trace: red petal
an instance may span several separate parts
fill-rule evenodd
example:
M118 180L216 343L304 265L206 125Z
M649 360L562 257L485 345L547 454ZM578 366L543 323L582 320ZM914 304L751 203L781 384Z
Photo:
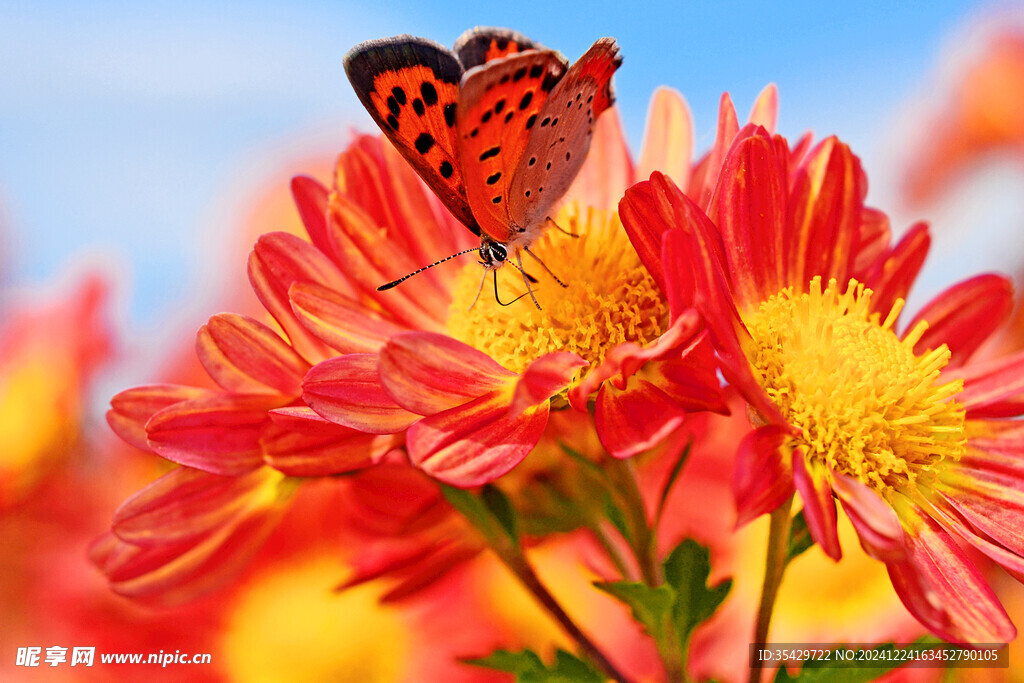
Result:
M271 329L261 323L246 316L225 313L212 317L207 325L202 326L197 334L196 345L197 356L212 379L225 390L236 393L278 393L293 396L299 395L303 375L308 371L309 365Z
M700 165L697 173L691 178L691 189L687 194L692 197L698 206L705 210L711 206L712 194L719 181L719 174L727 151L731 146L739 131L738 119L731 99L727 93L723 93L721 98L717 133L715 143L707 158Z
M693 143L693 131L692 116L684 97L676 90L662 86L656 89L650 103L641 154L637 167L636 178L646 179L655 171L660 171L679 187L687 187L690 178Z
M177 467L153 482L123 503L113 515L112 531L122 540L141 546L153 546L179 543L210 532L237 516L245 507L252 504L251 497L265 487L276 484L281 477L264 467L242 476L218 476L187 467Z
M797 170L789 206L789 231L785 239L785 252L788 257L788 284L803 292L813 276L821 276L826 283L833 277L842 287L848 281L852 268L852 256L858 235L866 183L859 161L846 145L831 137L821 142Z
M752 107L748 120L751 123L764 128L769 132L774 133L776 126L778 111L778 95L777 86L773 83L767 85L759 94Z
M392 335L409 329L388 319L369 308L363 302L314 283L296 283L290 288L289 295L294 313L306 328L320 340L343 354L377 352Z
M682 214L676 212L676 204L668 196L679 191L669 180L662 182L654 181L660 174L656 173L651 176L652 180L639 183L628 189L618 205L620 218L628 236L642 263L663 292L667 291L662 261L662 239L664 231L677 227L685 227L686 222Z
M496 391L459 406L425 418L410 428L407 434L407 446L411 461L432 476L446 483L461 487L470 487L493 481L513 468L537 445L547 423L548 403L533 407L515 417L509 417L508 392Z
M151 450L146 434L145 424L152 416L161 410L176 403L211 395L210 390L178 385L146 385L120 392L111 399L111 408L106 415L108 423L114 432L128 443L140 449Z
M945 343L952 353L948 367L956 367L964 364L989 336L1008 319L1013 309L1013 285L1007 278L998 275L986 274L966 280L944 291L927 304L907 327L911 331L919 321L927 321L930 326L915 346L915 353L920 354L927 350L934 349Z
M876 263L864 284L874 292L871 303L873 310L880 313L883 319L887 316L898 298L905 300L926 258L930 245L930 237L926 223L916 223L885 258Z
M270 413L272 424L264 433L261 439L265 463L288 476L303 477L323 477L364 468L377 463L394 445L394 437L369 434L326 421L307 407L290 407L275 410Z
M938 636L954 642L981 643L1005 643L1014 639L1016 630L983 577L947 532L912 503L905 502L898 511L906 527L907 556L905 560L888 564L889 573L896 591L910 612Z
M787 209L787 182L786 159L776 156L777 147L765 130L759 128L755 134L735 144L724 160L717 195L717 223L724 245L724 252L736 302L741 309L756 308L760 303L783 289L783 250L782 240Z
M811 536L827 555L837 562L842 556L837 529L837 513L830 486L824 469L813 464L809 468L802 453L795 453L793 457L793 479L802 499L804 516Z
M869 556L882 561L893 561L901 559L905 553L903 529L894 511L876 492L849 476L832 472L832 488L843 503L843 507L857 532L862 547Z
M291 183L291 191L302 222L306 229L312 243L321 251L328 255L331 255L331 247L327 237L327 225L326 214L328 203L328 189L318 181L310 177L300 175L292 178Z
M380 375L382 384L395 401L406 409L421 415L430 415L461 404L514 382L518 375L501 366L484 353L448 336L427 332L408 332L392 337L380 353Z
M737 528L761 515L775 510L793 494L793 476L791 468L785 460L781 447L790 434L785 428L777 425L767 425L750 432L745 436L738 449L732 483L737 506Z
M315 412L331 422L371 434L393 434L403 431L419 419L419 415L409 412L397 404L386 391L380 381L379 360L377 354L350 354L325 361L313 367L304 379L302 399Z
M516 416L532 406L548 401L551 397L564 389L572 380L578 369L589 364L577 355L570 352L556 352L547 354L531 362L517 382L510 410L510 416Z
M963 378L964 382L964 390L955 398L967 411L967 417L971 419L987 417L1002 417L1015 416L1024 413L1024 351L1013 355L981 363L974 363L943 374L943 379Z
M160 455L174 462L215 474L233 476L246 473L263 465L259 439L262 430L269 422L267 411L282 405L282 400L276 396L245 396L220 394L176 403L156 413L145 425L150 447Z
M595 414L595 426L602 445L614 458L627 458L650 449L681 425L687 413L674 401L652 384L638 377L632 377L623 391L608 383L603 384L598 393Z
M260 237L250 255L248 266L249 279L259 300L284 330L296 351L307 361L314 362L331 356L329 349L302 326L293 313L288 296L289 289L294 282L316 282L336 291L350 294L354 291L327 256L307 242L296 236L285 233L270 233Z
M891 234L889 217L879 210L864 206L861 213L861 221L859 238L855 260L853 267L854 271L853 275L861 282L867 282L867 272L874 268L875 263L888 251Z

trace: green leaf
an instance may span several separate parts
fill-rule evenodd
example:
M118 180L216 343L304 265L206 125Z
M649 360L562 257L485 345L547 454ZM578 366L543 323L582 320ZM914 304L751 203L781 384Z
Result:
M664 563L665 581L676 591L676 599L672 612L672 618L679 641L684 648L693 629L711 616L726 597L731 587L731 579L710 588L706 585L710 571L710 554L708 550L693 540L686 539L675 548Z
M656 510L654 526L656 527L662 515L666 502L677 479L689 457L692 445L692 441L686 445L673 467L663 487Z
M519 546L518 528L516 512L506 494L499 487L487 483L482 490L482 500L495 519L499 522L504 530L516 545Z
M549 669L537 654L529 649L518 652L499 650L484 658L464 660L468 664L514 674L517 683L605 683L606 677L595 669L588 663L572 654L562 650L556 650L554 665Z
M792 523L788 548L786 558L787 564L795 558L813 546L815 543L807 526L803 512L800 512L793 518Z
M664 642L666 631L676 597L674 589L666 584L654 588L643 583L620 581L618 582L594 582L595 587L613 596L631 608L633 616L658 643Z

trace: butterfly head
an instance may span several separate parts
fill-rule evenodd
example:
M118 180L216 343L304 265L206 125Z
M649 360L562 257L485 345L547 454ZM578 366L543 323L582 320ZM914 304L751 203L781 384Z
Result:
M508 249L505 244L485 237L481 242L478 253L479 253L480 264L487 270L493 270L502 266L508 257Z

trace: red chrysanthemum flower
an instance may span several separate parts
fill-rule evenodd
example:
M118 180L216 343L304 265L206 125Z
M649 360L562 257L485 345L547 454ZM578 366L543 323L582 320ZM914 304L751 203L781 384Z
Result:
M1021 429L1019 421L1004 419L1024 414L1024 354L973 365L969 356L1009 314L1013 297L1007 279L986 274L947 289L897 332L903 302L930 244L926 225L916 225L892 247L885 215L864 205L866 181L858 159L838 139L828 138L806 153L806 141L794 150L780 137L752 124L715 147L727 150L713 193L695 201L659 173L628 191L619 208L645 263L666 285L670 301L695 306L706 320L723 375L746 399L753 428L739 447L734 486L741 523L780 507L798 490L813 539L833 558L840 557L834 498L838 498L868 554L886 564L895 588L913 614L935 633L958 642L1006 642L1016 633L995 596L957 542L964 539L1018 576L1024 574Z

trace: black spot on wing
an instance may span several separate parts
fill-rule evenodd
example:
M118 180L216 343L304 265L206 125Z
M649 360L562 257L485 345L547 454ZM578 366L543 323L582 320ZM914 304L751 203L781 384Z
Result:
M500 146L496 146L486 150L480 155L479 160L484 161L490 158L497 156L500 152Z
M344 57L344 68L349 79L364 105L370 107L369 93L374 91L374 79L382 73L396 71L413 66L423 66L429 68L438 81L457 85L461 78L463 70L455 56L444 47L433 41L408 35L367 41L354 46Z
M399 123L397 119L394 115L389 114L386 119L386 124L394 130L398 130L399 126Z
M447 160L440 163L439 170L440 174L446 179L451 177L454 170L452 164Z
M405 90L397 86L392 88L392 95L395 99L399 105L405 105L407 101L407 97L404 91Z
M456 120L457 105L453 102L445 105L444 110L444 116L446 124L450 127L454 127Z
M520 110L525 110L529 105L532 100L533 96L533 91L531 90L525 93L522 98L518 106Z
M412 103L413 109L417 115L421 116L425 114L425 109L423 101L419 98L415 98Z
M421 133L416 139L414 144L417 151L421 154L426 154L434 146L435 142L433 136L428 133Z
M532 114L527 120L525 128L528 130L533 126L536 121L537 116L536 114Z
M491 110L487 110L482 116L481 118L481 122L484 123L488 122L492 116L492 112Z
M422 99L427 106L432 106L437 104L438 100L438 95L435 87L429 82L422 82L420 90Z
M506 116L504 120L506 124L512 119L514 115L514 111L509 111Z
M505 99L500 99L495 103L494 108L494 113L499 115L504 108L506 102Z
M499 195L500 196L496 196L492 199L492 203L497 204L499 204L501 201L501 196Z
M400 115L401 109L395 97L393 95L387 97L386 103L389 110L393 116L397 117Z
M517 69L512 78L513 82L518 82L527 75L527 67L522 67Z
M530 68L529 75L531 79L535 79L540 77L543 73L543 66L540 64L535 64Z
M486 183L489 185L493 185L499 181L501 177L501 172L497 172L486 179Z

